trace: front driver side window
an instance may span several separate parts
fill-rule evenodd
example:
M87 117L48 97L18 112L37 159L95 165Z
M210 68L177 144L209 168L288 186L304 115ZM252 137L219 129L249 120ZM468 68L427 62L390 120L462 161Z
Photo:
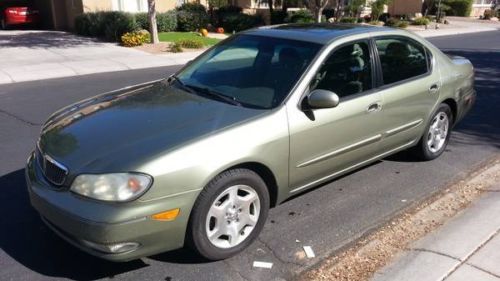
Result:
M334 92L341 98L360 93L372 89L372 70L368 42L358 42L346 45L336 50L324 61L322 66L310 86L311 90L318 89L328 90Z

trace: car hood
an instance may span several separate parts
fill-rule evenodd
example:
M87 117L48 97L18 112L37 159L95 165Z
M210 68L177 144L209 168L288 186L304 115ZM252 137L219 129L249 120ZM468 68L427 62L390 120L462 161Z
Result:
M236 106L188 93L170 85L165 80L114 92L91 98L66 108L51 116L43 128L39 143L40 149L73 172L101 173L108 172L130 171L158 155L179 146L232 125L248 120L267 111Z

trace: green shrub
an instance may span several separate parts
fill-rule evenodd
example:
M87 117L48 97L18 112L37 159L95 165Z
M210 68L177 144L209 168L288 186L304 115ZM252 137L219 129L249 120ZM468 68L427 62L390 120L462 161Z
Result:
M75 20L75 29L77 34L86 36L103 37L109 41L119 42L123 34L134 31L138 28L135 21L135 18L132 14L123 12L97 12L95 13L85 13L76 17Z
M385 26L393 27L397 27L400 23L400 20L396 18L391 18L393 17L389 18L385 21Z
M315 21L313 16L311 12L308 10L303 9L303 10L296 11L291 13L289 17L288 22L293 23L314 23Z
M157 13L156 17L158 32L166 32L175 31L177 28L177 16L175 11L170 11L163 13ZM149 30L149 22L147 13L135 13L135 18L137 26L142 29Z
M121 42L123 46L128 47L132 47L139 46L143 44L148 42L150 39L149 31L148 33L145 29L140 31L128 32L121 36Z
M447 15L460 16L470 16L472 8L473 0L446 0L445 3L446 4L451 8L448 12L447 10Z
M233 32L233 31L237 32L260 26L264 24L263 20L260 16L256 15L240 14L235 15L230 15L223 19L222 26L226 32Z
M201 13L206 12L206 8L204 5L197 3L194 2L190 3L185 3L181 5L182 6L176 8L177 11L183 11Z
M324 9L322 14L326 17L327 20L331 18L335 18L336 15L335 10L336 9Z
M161 13L157 14L157 21L158 31L161 32L168 32L175 31L177 28L177 16L175 11L167 11L169 12Z
M342 17L340 20L341 23L356 23L357 21L358 20L354 17Z
M77 34L84 36L100 37L104 37L104 28L102 18L104 13L83 13L85 14L78 15L75 19L75 30Z
M209 22L209 17L204 6L200 4L194 3L186 3L181 6L177 8L177 30L182 31L197 31L201 28L205 28Z
M237 6L227 5L228 6L223 6L216 10L215 11L215 16L214 21L212 24L217 27L223 26L223 22L226 17L231 16L237 15L242 13L242 8Z
M148 13L138 13L134 14L136 22L136 25L140 28L145 30L149 30L149 24L148 17Z
M409 26L409 22L407 21L400 21L397 25L397 27L402 28L407 28Z
M104 36L106 40L110 41L119 42L122 35L128 32L131 32L137 29L137 25L136 25L134 16L132 14L123 12L114 11L112 12L102 12L102 26L104 26Z
M176 42L177 43L183 48L195 49L199 49L204 47L204 45L202 41L193 39L183 39Z
M287 18L288 14L287 12L280 10L274 10L272 14L271 15L271 24L280 24L284 23L286 18Z
M412 25L416 25L420 26L424 25L428 25L430 24L430 20L428 18L424 17L421 17L417 18L412 21Z
M176 53L183 52L183 50L180 44L181 43L175 42L171 44L170 43L169 50L171 52Z

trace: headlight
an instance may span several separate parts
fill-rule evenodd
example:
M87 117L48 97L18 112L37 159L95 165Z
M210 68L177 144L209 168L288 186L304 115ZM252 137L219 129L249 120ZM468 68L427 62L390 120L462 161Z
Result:
M106 201L129 201L137 198L143 194L150 186L152 182L152 178L148 175L131 173L115 173L113 174L103 174L97 175L87 174L83 174L76 177L71 186L70 190L78 194L95 199Z

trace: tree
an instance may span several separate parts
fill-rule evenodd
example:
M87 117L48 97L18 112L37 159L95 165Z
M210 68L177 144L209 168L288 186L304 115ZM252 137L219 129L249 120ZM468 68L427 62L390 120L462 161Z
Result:
M321 21L323 10L329 5L331 0L304 0L304 3L307 8L312 12L315 18L317 23L320 23ZM338 1L341 2L341 0Z
M350 1L345 10L349 13L349 16L359 18L362 8L365 5L366 1L367 0L350 0Z
M158 31L157 27L156 16L156 1L154 0L148 0L148 18L150 30L149 29L151 39L151 43L155 44L159 43Z
M382 15L384 13L384 9L386 5L388 5L393 1L391 0L377 0L373 2L372 2L371 6L372 14L372 20L378 20L381 14Z

